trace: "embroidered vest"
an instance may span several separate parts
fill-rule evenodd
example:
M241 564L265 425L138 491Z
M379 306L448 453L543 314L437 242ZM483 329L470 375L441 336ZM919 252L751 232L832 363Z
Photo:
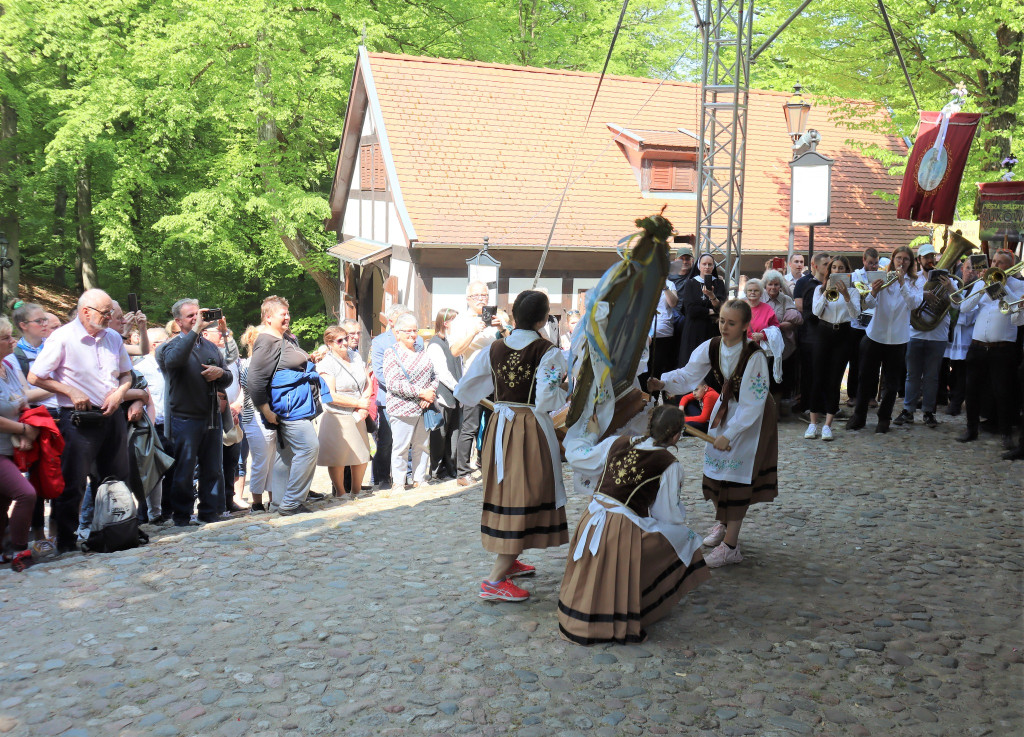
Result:
M642 450L634 447L640 440L621 436L611 446L602 476L596 491L622 503L642 517L649 516L650 507L656 500L660 485L660 479L665 470L676 460L672 453L664 449L650 450Z
M515 350L508 346L504 340L497 341L490 346L490 364L495 388L494 395L494 403L509 403L533 405L536 373L544 354L554 346L548 341L540 337L521 350Z
M731 377L725 377L722 373L720 363L720 355L721 337L712 338L709 348L709 356L711 367L705 380L708 385L721 395L727 382L731 391L729 397L722 397L724 403L730 400L739 400L739 391L743 373L750 358L761 349L756 343L746 340L735 369Z

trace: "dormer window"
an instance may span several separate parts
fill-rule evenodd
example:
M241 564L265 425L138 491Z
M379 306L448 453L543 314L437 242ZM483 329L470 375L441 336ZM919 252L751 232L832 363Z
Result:
M631 130L614 124L608 124L608 128L615 136L616 143L632 168L644 197L667 199L695 199L697 187L697 142L690 134L679 131Z

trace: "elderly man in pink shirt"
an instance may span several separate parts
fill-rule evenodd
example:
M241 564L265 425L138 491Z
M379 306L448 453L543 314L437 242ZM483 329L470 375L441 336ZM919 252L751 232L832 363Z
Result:
M95 289L84 292L78 302L77 319L51 333L27 377L31 383L56 395L60 409L59 428L66 442L61 465L66 487L61 496L52 503L52 515L56 520L58 552L74 551L79 510L89 473L94 463L99 479L112 477L126 482L129 472L126 417L119 409L131 384L131 363L121 336L107 327L113 312L113 302L105 292Z

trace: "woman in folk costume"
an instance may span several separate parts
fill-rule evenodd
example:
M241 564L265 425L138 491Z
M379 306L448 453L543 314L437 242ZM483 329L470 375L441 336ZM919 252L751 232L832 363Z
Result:
M494 392L494 414L486 426L481 464L484 490L481 535L484 549L497 555L494 566L481 585L480 598L521 602L529 597L529 592L512 583L511 577L534 574L536 569L517 560L524 549L560 546L569 540L565 512L565 492L561 474L559 446L549 413L562 407L566 401L562 384L568 371L561 351L538 334L546 325L549 308L548 296L535 290L519 293L512 310L516 329L506 338L499 340L475 359L455 389L455 397L465 405L475 405Z
M648 433L645 437L612 436L594 446L594 434L566 442L566 456L573 469L577 483L593 491L593 497L573 536L559 598L558 613L560 634L567 640L583 645L605 642L636 643L647 639L646 626L664 617L682 596L710 577L700 549L701 539L685 525L685 512L676 497L682 480L682 468L670 450L678 441L686 418L675 406L661 405L651 413Z
M743 518L751 504L772 501L777 495L777 467L778 445L776 408L769 392L769 375L766 356L757 344L747 339L746 330L751 318L750 306L745 301L733 299L726 303L719 316L720 338L714 338L700 345L683 368L664 374L660 380L649 380L648 385L653 391L668 387L669 394L684 394L704 380L721 394L713 412L709 432L716 440L705 445L703 488L704 497L715 502L717 522L704 539L704 544L716 548L705 558L708 566L715 567L742 562L738 539Z

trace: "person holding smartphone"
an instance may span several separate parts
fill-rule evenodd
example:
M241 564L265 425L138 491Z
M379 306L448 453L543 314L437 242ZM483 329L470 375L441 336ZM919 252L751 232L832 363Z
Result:
M450 349L453 355L462 360L462 369L464 376L481 352L497 340L502 326L499 318L489 309L490 321L483 320L490 292L485 282L475 281L467 286L467 308L451 321L448 336ZM472 451L476 441L484 411L478 404L463 405L460 432L456 450L457 480L459 486L468 486L472 483L470 477Z
M227 389L234 380L217 346L202 336L207 327L216 325L215 315L201 309L196 299L181 299L172 306L172 314L180 332L160 346L156 353L157 362L165 378L165 412L164 425L170 441L175 462L169 505L175 526L184 527L194 524L217 521L225 510L225 481L223 471L223 431L218 393ZM198 466L199 473L199 504L197 512L198 523L192 521L193 501L193 480Z
M680 367L685 366L692 352L705 341L718 335L718 313L727 296L725 284L718 276L714 257L709 253L703 253L697 261L698 273L685 281L680 299L684 305L685 321L683 326L678 357L676 365Z

